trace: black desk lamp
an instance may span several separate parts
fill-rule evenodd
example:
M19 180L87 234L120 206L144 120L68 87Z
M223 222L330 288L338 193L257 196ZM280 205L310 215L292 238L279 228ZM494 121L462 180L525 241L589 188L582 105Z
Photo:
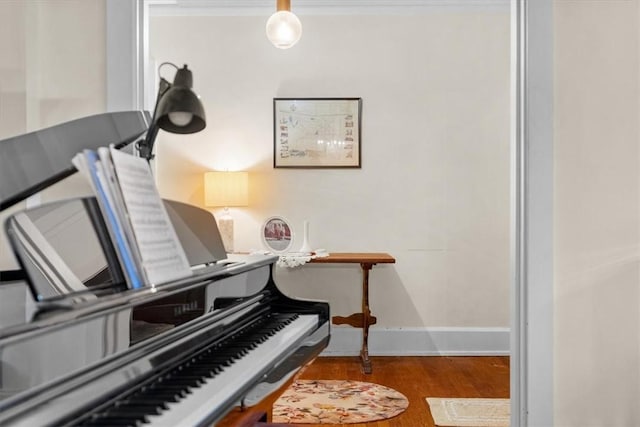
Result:
M160 128L172 133L184 134L195 133L205 128L206 124L204 109L199 98L191 89L193 85L192 72L188 69L186 64L180 69L174 63L164 62L158 68L158 74L162 66L171 65L177 69L172 85L167 80L160 76L160 83L156 103L150 125L144 140L137 143L137 149L140 156L149 160L153 157L152 151L156 136Z

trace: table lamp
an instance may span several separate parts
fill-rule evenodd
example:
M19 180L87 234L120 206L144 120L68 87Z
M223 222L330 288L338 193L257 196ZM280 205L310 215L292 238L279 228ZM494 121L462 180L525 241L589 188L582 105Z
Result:
M229 212L229 207L248 206L248 172L232 172L212 171L204 174L204 182L205 205L209 207L224 207L223 213L218 219L218 226L226 251L231 254L234 250L234 229L233 218Z

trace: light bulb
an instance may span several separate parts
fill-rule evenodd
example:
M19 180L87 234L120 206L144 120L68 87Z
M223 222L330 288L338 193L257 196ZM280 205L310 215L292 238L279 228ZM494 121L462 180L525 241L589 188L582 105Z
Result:
M300 38L302 33L302 26L300 21L296 15L289 11L282 10L273 14L268 20L266 26L266 33L269 40L273 43L275 47L282 49L286 49L295 45Z
M183 127L189 124L192 120L193 114L189 112L172 112L168 113L169 120L176 126Z

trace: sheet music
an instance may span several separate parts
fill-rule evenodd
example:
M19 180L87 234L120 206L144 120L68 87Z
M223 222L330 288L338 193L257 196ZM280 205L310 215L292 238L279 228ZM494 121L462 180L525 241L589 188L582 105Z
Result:
M126 237L123 227L123 217L119 216L116 207L113 203L110 188L106 181L104 174L104 169L99 161L96 153L91 150L85 150L73 158L72 162L81 173L85 174L91 185L94 191L105 220L110 236L115 247L118 258L121 264L127 284L131 288L138 288L143 286L145 282L140 271L140 264L136 263L135 258L131 253L137 249L128 243Z
M145 159L133 156L111 148L110 152L125 206L148 282L153 285L187 277L192 275L186 256L173 227L156 187L149 165Z
M122 237L129 249L132 264L133 264L136 274L141 282L141 286L150 282L146 275L145 271L142 267L143 263L141 257L125 205L109 148L101 147L97 149L97 154L100 161L96 163L96 167L98 174L98 178L104 182L103 184L109 197L109 201L120 224Z

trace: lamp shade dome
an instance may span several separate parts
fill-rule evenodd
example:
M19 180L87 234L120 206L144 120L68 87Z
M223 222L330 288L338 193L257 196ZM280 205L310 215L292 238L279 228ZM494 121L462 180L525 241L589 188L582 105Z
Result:
M157 119L157 123L160 128L173 133L185 134L198 132L206 127L206 121L204 109L200 100L196 94L186 87L172 86L164 95L158 104Z
M169 132L182 134L195 133L205 128L206 124L204 109L199 97L191 90L193 83L193 78L192 73L185 64L184 67L177 70L173 84L159 100L156 113L158 126L163 129Z
M272 42L275 47L282 49L286 49L291 47L297 43L301 37L302 33L302 26L300 21L296 15L287 10L280 10L273 14L268 20L266 24L266 34L268 39Z

